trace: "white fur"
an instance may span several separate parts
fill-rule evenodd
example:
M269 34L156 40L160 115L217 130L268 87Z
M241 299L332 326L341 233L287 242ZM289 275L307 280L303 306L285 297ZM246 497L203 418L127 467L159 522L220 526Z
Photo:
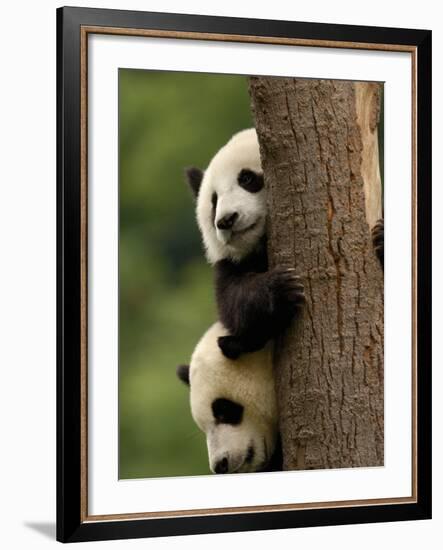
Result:
M199 342L192 356L190 366L190 398L192 415L199 428L206 434L210 467L213 472L218 461L226 457L229 463L229 472L248 472L260 470L270 459L275 448L278 429L277 422L277 405L274 384L272 360L272 345L268 344L265 348L257 352L243 355L234 361L226 358L221 352L217 343L217 338L228 333L221 323L217 322L208 329ZM244 407L242 422L238 425L216 424L212 412L211 404L218 398L230 399ZM250 445L254 447L255 454L252 462L248 464L245 460Z
M221 148L213 158L204 173L197 200L197 220L203 239L208 260L213 263L225 258L229 258L238 262L254 249L264 232L266 225L266 194L265 187L257 193L251 193L245 190L238 184L237 177L242 169L248 169L261 174L262 172L258 141L255 129L251 128L235 134L225 146ZM238 212L239 216L232 231L216 229L216 222L232 212ZM214 191L218 197L215 219L213 222L212 204L211 199Z

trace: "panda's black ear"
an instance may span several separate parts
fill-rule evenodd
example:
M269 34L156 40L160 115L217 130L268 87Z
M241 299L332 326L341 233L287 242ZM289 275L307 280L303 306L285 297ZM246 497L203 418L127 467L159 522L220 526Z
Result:
M200 186L203 178L204 172L200 169L196 167L190 167L185 169L185 173L186 179L195 197L197 197L199 192Z
M190 385L189 374L189 369L190 369L189 365L179 365L176 369L176 373L179 379L183 382L188 385Z

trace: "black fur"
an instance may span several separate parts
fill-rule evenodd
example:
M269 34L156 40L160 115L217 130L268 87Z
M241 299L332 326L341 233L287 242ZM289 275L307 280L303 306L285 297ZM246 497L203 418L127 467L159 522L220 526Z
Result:
M193 193L194 197L197 197L199 192L204 173L202 170L196 167L190 167L185 169L185 173L187 181Z
M384 218L378 220L372 229L372 239L374 247L375 252L380 262L384 271Z
M190 385L189 373L189 369L190 369L189 365L178 365L176 369L176 373L178 378L183 382L188 385Z
M212 404L212 410L216 423L228 424L233 425L237 425L241 423L243 415L244 407L241 405L228 399L223 398L219 398L214 400Z
M259 251L253 253L238 263L225 259L215 263L216 295L220 320L231 334L218 339L219 346L225 356L234 360L243 353L256 351L264 347L268 340L274 338L284 330L299 311L304 302L304 291L300 278L294 274L294 270L284 269L275 269L268 271L267 257L265 244L263 242Z
M263 188L264 184L264 178L262 174L258 174L251 170L246 169L242 169L238 175L237 180L240 186L247 191L253 193L257 193Z
M261 471L267 472L276 471L283 471L283 458L281 438L279 434L276 444L275 449L272 456L270 460L264 467Z

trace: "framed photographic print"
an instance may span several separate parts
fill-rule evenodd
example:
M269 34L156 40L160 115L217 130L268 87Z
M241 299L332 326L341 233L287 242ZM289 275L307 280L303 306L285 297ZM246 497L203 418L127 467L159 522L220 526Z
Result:
M431 31L62 7L57 11L58 145L58 406L57 539L66 542L431 518Z

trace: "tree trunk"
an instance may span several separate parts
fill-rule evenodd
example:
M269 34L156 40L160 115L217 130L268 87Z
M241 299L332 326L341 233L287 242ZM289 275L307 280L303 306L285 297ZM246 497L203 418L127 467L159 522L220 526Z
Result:
M300 469L381 466L384 460L383 343L383 272L374 252L369 228L381 215L380 175L378 169L377 123L379 90L377 84L358 84L350 82L268 77L250 77L250 89L268 195L269 222L268 235L268 253L270 266L292 266L305 284L306 305L303 314L275 345L276 383L285 470Z

